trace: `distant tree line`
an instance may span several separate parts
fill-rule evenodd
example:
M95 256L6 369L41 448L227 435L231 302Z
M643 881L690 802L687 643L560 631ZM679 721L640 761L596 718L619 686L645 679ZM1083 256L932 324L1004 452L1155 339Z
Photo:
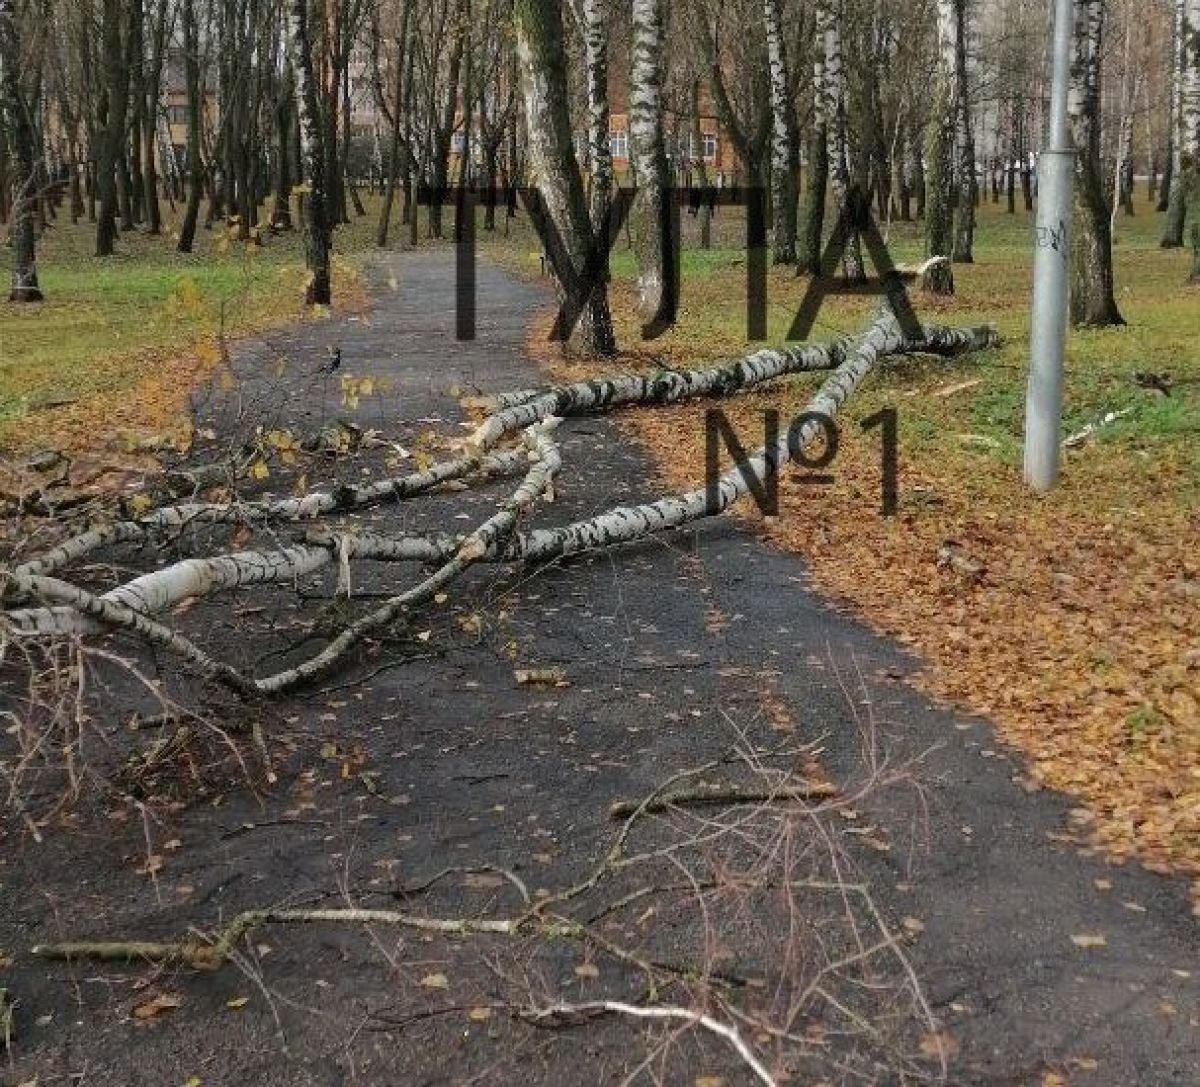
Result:
M94 223L96 257L111 256L127 232L163 233L165 203L178 208L173 244L190 252L198 229L220 223L249 245L273 231L302 230L308 267L307 301L331 300L330 250L337 227L366 212L357 186L366 182L383 194L376 240L384 246L397 216L411 241L444 235L443 196L465 181L485 191L484 228L513 213L515 186L534 184L577 276L608 227L616 183L611 125L615 111L627 117L628 183L638 186L630 229L639 262L639 299L648 324L672 312L668 192L674 183L751 185L767 192L774 262L818 272L834 209L855 195L882 220L923 221L930 264L925 288L952 294L955 265L973 262L976 208L983 199L1031 210L1035 199L1035 159L1045 123L1049 4L1035 0L458 0L0 0L0 212L12 251L12 301L40 298L35 252L40 234L59 215ZM1076 0L1070 117L1078 154L1073 313L1078 324L1120 324L1112 273L1112 235L1118 216L1134 214L1134 182L1140 174L1163 216L1163 246L1183 246L1200 172L1200 0ZM590 294L580 334L595 351L612 351L611 321L603 289ZM712 117L733 170L717 172L701 125ZM852 238L841 263L851 279L865 275L858 239ZM703 210L702 245L712 237Z

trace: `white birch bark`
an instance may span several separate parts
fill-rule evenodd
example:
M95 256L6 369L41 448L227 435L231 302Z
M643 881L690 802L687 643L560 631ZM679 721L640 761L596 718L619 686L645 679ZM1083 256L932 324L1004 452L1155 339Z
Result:
M631 154L638 188L634 211L635 225L635 248L639 266L638 289L640 312L647 323L666 316L671 304L670 262L672 258L669 199L671 186L664 130L664 70L666 41L663 0L632 0L631 53L629 112Z
M828 183L828 117L826 109L825 56L825 39L831 22L837 17L829 0L814 0L814 27L812 89L813 97L812 115L811 160L808 167L804 233L803 270L813 276L820 276L821 270L824 220Z
M926 252L928 257L951 258L953 246L953 157L958 55L956 45L956 0L936 0L936 52L932 91L925 140L926 174ZM951 262L947 259L936 263L925 278L924 287L935 294L948 295L955 293Z
M1075 324L1095 327L1125 324L1115 301L1112 255L1110 211L1101 160L1101 73L1105 8L1104 0L1077 0L1074 42L1068 109L1076 152L1075 189L1076 227L1072 234L1072 268L1071 317Z
M561 10L558 0L516 0L517 53L525 107L528 165L531 183L536 187L550 219L554 222L576 274L584 272L593 243L591 220L573 145ZM595 355L612 355L616 348L605 283L598 285L579 328L583 347Z
M442 484L467 478L484 479L504 477L522 469L527 461L521 451L505 451L482 458L475 454L440 463L413 474L385 479L366 485L347 485L328 492L317 492L295 499L221 504L189 503L157 509L137 520L96 527L71 538L45 554L14 568L14 573L38 576L58 572L107 545L148 540L156 533L177 531L202 525L267 524L314 519L336 513L357 510L392 501L402 501L427 492Z
M533 464L520 486L496 514L481 525L457 547L452 557L418 585L392 598L380 607L352 623L320 652L302 664L254 682L255 688L266 696L278 694L316 679L334 669L363 638L399 619L406 611L430 600L472 566L503 546L515 530L519 519L542 497L552 500L554 481L561 467L560 453L551 436L560 420L548 419L527 431L527 439Z
M589 208L593 231L602 240L606 229L614 179L610 132L611 121L609 95L608 31L606 13L606 0L582 0L582 27L588 106L591 177Z
M336 153L333 148L325 148L308 13L308 0L289 0L287 15L288 45L296 81L296 96L299 124L301 158L305 173L304 230L306 262L310 274L305 296L308 304L328 305L331 299L329 218L328 195L325 190L327 155Z
M320 529L309 533L308 543L268 552L254 551L185 560L141 576L98 597L86 596L87 608L65 601L58 606L12 609L3 616L17 633L33 636L94 633L110 625L130 627L130 615L151 617L186 601L257 584L279 584L319 572L337 561L445 563L462 544L462 537L393 537ZM704 370L600 378L544 392L522 393L520 402L500 409L477 430L473 444L484 448L520 428L537 437L561 417L609 411L625 403L663 404L694 397L727 395L789 374L837 368L847 362L853 343L844 339L829 344L761 351L732 363ZM472 471L482 479L482 464L505 476L529 461L529 452L520 449L482 458L476 453L408 477L272 503L248 503L238 506L191 504L156 510L138 522L122 522L86 532L12 571L7 590L40 595L33 587L51 571L61 570L105 545L146 540L156 530L202 524L247 523L248 513L260 522L302 520L356 509L387 498L406 497ZM993 336L988 329L956 330L930 327L919 341L889 340L884 354L899 351L951 355L988 346ZM489 561L540 560L553 550L533 536L502 550L491 540L485 556ZM557 450L550 455L557 474ZM587 529L577 526L571 531L587 535Z
M844 19L844 0L831 0L830 9L832 16L824 25L824 94L823 111L828 123L828 155L830 180L839 213L848 206L851 175L845 76L841 32L841 23ZM854 233L846 247L843 263L846 279L851 282L861 282L866 278L858 235Z
M797 206L797 186L796 179L798 155L795 113L791 98L791 76L783 28L781 0L763 0L772 112L772 148L771 179L774 221L773 262L778 265L796 264Z
M737 466L719 478L714 504L710 504L708 486L639 506L618 508L592 519L561 528L536 530L515 540L510 554L527 562L543 562L589 550L631 542L724 512L736 501L750 492L750 482ZM906 350L904 334L890 311L874 323L868 333L849 350L846 357L804 409L804 414L834 419L841 407L885 356ZM996 342L992 330L940 330L943 350L977 350ZM761 448L749 457L747 467L761 479L769 467L775 469L792 459L786 435L774 448ZM826 432L815 417L804 424L799 435L801 446L808 446ZM932 329L925 336L931 340Z
M1182 103L1186 64L1184 42L1187 23L1187 0L1174 0L1173 19L1169 132L1170 175L1163 232L1160 244L1162 248L1175 248L1183 246L1183 232L1185 216L1184 173L1181 160L1184 141Z
M1200 0L1186 0L1183 29L1183 48L1180 113L1180 131L1184 153L1191 159L1187 172L1187 198L1194 218L1197 214L1196 209L1200 196L1200 115Z

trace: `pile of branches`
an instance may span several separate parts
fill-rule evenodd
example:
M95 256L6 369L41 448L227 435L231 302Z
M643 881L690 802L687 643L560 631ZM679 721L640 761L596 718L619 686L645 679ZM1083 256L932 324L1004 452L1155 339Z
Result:
M93 524L52 549L0 571L0 655L10 646L114 630L129 632L176 656L202 677L249 699L283 695L344 665L359 644L444 595L467 570L479 564L540 564L592 550L630 543L722 513L749 491L751 479L778 470L798 448L793 435L752 454L747 464L724 473L715 488L704 486L642 505L617 508L559 528L534 528L535 510L551 500L563 463L554 432L564 418L610 412L622 406L665 404L693 398L726 396L790 374L823 371L830 373L808 405L799 448L824 438L823 419L832 419L862 382L888 357L916 353L955 356L987 348L997 341L993 329L927 327L905 332L891 308L884 308L861 337L802 347L763 350L732 363L708 369L606 377L555 387L502 394L487 404L488 414L454 457L409 474L277 500L192 501L160 507L131 518ZM349 597L351 563L411 563L423 568L418 580L350 621L310 658L270 675L248 675L215 657L160 617L183 602L257 585L283 586L330 567L339 573L339 591ZM504 477L521 479L496 512L467 534L385 535L362 532L345 525L346 515L385 503L407 500L450 484L460 488ZM271 548L188 557L97 594L70 577L82 561L112 545L196 541L206 525L269 535ZM280 538L288 525L297 533L290 542Z
M485 863L440 869L388 889L365 892L349 883L310 902L248 908L211 930L194 929L173 939L153 940L138 932L123 938L75 938L30 949L42 960L123 964L142 969L150 980L178 970L240 969L269 1001L286 1051L285 1008L303 1006L270 990L250 950L266 928L336 927L364 932L394 978L396 1002L370 1011L370 1028L397 1035L445 1017L487 1020L516 1041L522 1032L565 1031L606 1016L645 1031L645 1059L636 1068L657 1068L665 1082L679 1082L698 1059L758 1083L850 1081L945 1082L946 1056L938 1024L908 955L912 931L893 925L873 898L840 826L864 805L914 784L906 769L878 761L865 764L860 782L845 790L796 772L816 757L815 747L763 746L738 729L733 744L715 758L668 776L642 798L616 801L608 811L617 828L599 860L558 887L530 890L520 873L528 867ZM859 714L865 690L846 690L869 752L878 746L870 713ZM410 986L409 943L420 948L418 961L443 963L444 972ZM445 990L445 1002L429 1008L429 989ZM410 1055L423 1048L408 1037ZM636 1049L622 1059L637 1064Z

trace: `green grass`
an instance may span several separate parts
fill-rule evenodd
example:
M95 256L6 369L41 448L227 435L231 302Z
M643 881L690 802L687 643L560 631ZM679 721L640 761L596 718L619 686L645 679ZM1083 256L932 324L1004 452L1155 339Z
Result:
M40 240L38 254L39 279L47 301L27 307L0 303L0 443L45 442L41 430L46 409L118 399L141 385L154 369L186 355L205 354L218 332L232 335L301 316L304 269L299 237L295 233L268 238L261 248L237 243L223 228L198 231L194 254L176 252L175 217L169 215L162 236L153 237L137 232L121 237L115 256L103 259L94 257L94 227L86 222L71 226L63 208ZM374 220L369 216L339 234L337 248L346 254L362 249ZM343 286L348 265L342 262Z
M1187 250L1160 250L1161 218L1142 197L1135 216L1117 215L1114 253L1118 303L1129 325L1122 328L1073 331L1069 337L1063 425L1074 431L1112 412L1130 412L1098 433L1092 446L1138 455L1130 478L1136 482L1152 472L1156 457L1164 454L1183 469L1184 500L1194 505L1200 498L1200 331L1200 289L1186 285L1191 256ZM971 454L1018 466L1028 354L1028 316L1032 285L1032 217L1020 208L1014 216L989 201L980 206L974 264L955 266L957 294L947 301L912 292L919 317L932 323L996 325L1006 341L1002 349L958 367L922 363L890 365L855 401L854 416L867 415L889 401L900 407L903 433L919 440L931 455L958 456L969 434ZM622 344L679 365L740 354L754 346L746 341L744 220L736 209L724 209L717 225L718 248L696 250L697 225L685 215L680 323L667 335L649 344L638 343L638 323L630 305L636 265L623 239L613 256L614 304ZM784 340L809 283L786 269L772 269L769 278L768 343ZM874 300L861 297L829 297L822 306L812 337L819 340L859 330L867 319ZM893 223L888 228L889 249L897 263L920 262L924 253L923 223ZM1173 395L1164 398L1138 387L1132 377L1139 370L1172 375ZM950 384L957 379L979 378L979 385L943 400L916 394Z

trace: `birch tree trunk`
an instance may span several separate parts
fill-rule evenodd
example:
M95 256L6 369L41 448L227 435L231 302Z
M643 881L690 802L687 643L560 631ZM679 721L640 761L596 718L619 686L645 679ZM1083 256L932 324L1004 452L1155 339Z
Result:
M828 154L830 178L839 215L848 209L851 174L845 76L841 32L841 24L844 19L844 0L831 0L830 10L833 17L826 20L824 38L823 107L828 126ZM866 279L858 234L853 232L846 247L843 262L846 279L850 282L861 282Z
M15 168L10 179L13 189L12 223L13 270L9 302L33 302L42 300L36 269L35 210L38 198L36 153L33 127L20 85L21 59L20 40L13 0L0 0L0 73L3 81L0 87L0 109L6 115Z
M1173 21L1170 108L1167 161L1159 210L1167 212L1160 244L1164 248L1177 248L1183 246L1185 213L1184 170L1181 161L1184 143L1182 109L1182 99L1186 65L1185 34L1187 23L1187 0L1175 0Z
M1072 237L1072 270L1071 317L1074 324L1096 327L1125 324L1115 301L1112 259L1111 216L1101 160L1101 65L1104 23L1104 0L1081 0L1077 3L1069 103L1069 112L1076 151L1076 228Z
M931 257L951 257L953 242L953 157L955 125L954 105L957 67L956 32L958 0L937 0L937 48L926 138L926 207L926 256ZM924 281L925 289L940 296L954 294L953 270L949 259L933 264Z
M810 142L810 159L807 178L802 270L815 277L821 274L822 243L829 170L828 148L829 130L829 117L826 109L825 48L826 37L836 16L831 0L816 0L814 11L813 72L813 124Z
M178 252L191 253L205 180L202 156L202 128L203 120L199 47L199 33L194 0L183 0L182 9L184 61L188 119L187 148L189 183L188 199L178 241Z
M306 263L309 273L306 297L306 304L328 305L331 300L330 250L330 229L326 190L327 166L326 157L336 150L325 148L310 32L308 0L290 0L287 16L289 49L296 80L301 155L306 185L303 220Z
M594 241L583 184L573 146L561 7L557 0L515 0L517 43L527 126L528 168L548 215L558 231L576 273L583 273ZM615 354L616 347L605 282L596 283L579 332L583 348L600 356Z
M955 102L957 195L957 209L953 258L956 263L973 263L973 244L975 228L977 185L975 145L970 97L968 58L966 46L967 36L967 0L955 0L955 71L954 98Z
M674 322L673 275L674 242L672 235L671 183L664 131L664 107L665 17L663 0L633 0L629 113L631 153L638 189L634 210L634 244L639 266L638 290L640 311L647 326Z
M763 0L770 84L772 119L772 146L771 179L774 222L773 261L776 265L796 264L798 143L796 117L791 94L792 83L782 23L781 0Z
M1180 123L1182 186L1184 212L1179 226L1182 233L1183 221L1190 215L1192 221L1191 236L1194 252L1192 283L1200 277L1200 248L1197 244L1197 228L1200 223L1200 0L1186 0L1181 34L1182 42L1180 105Z
M601 239L606 231L614 181L610 136L608 33L606 17L606 0L582 0L582 28L588 104L588 138L591 169L589 204L592 229Z
M123 157L129 84L122 44L120 0L103 0L101 32L105 108L103 129L100 133L96 183L99 197L99 209L97 223L96 256L113 255L117 233L118 198L116 172Z

